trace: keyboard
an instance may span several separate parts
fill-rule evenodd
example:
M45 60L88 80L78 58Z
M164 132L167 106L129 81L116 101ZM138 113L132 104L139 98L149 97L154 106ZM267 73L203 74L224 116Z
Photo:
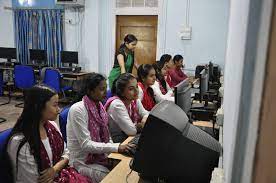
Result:
M140 134L137 134L134 138L129 141L128 144L133 144L138 145L139 140L140 136Z
M136 148L137 148L140 136L140 134L137 134L133 139L128 142L128 144L133 144L136 146L132 148L131 148L129 152L128 152L123 153L127 156L131 157L135 157L134 156L136 152Z

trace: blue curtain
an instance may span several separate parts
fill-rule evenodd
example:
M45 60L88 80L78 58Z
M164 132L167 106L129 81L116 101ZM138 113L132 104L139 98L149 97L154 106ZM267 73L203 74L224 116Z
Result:
M19 9L14 11L15 34L17 53L17 57L19 61L23 64L27 64L29 59L29 49L45 49L47 52L48 64L49 66L58 67L61 65L60 58L60 51L63 50L63 20L64 10L59 9L51 10L27 10Z

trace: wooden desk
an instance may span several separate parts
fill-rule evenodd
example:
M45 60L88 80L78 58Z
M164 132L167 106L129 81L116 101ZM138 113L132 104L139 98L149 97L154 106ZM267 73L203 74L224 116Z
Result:
M210 121L197 121L193 122L193 125L198 126L204 127L213 128L213 123ZM219 127L216 123L215 125L215 129L219 129Z
M0 70L7 71L14 71L14 67L0 67ZM37 74L41 71L39 69L34 69L35 74Z
M65 72L61 72L62 76L63 74L63 79L68 80L82 80L84 79L91 74L93 73L91 72L83 72L75 73L71 72L73 73L69 72L71 73Z
M126 181L126 177L130 172L132 173L128 176L128 183L142 183L142 179L141 181L140 179L137 172L133 171L129 168L129 164L132 158L118 153L111 153L108 157L109 159L113 159L121 161L111 170L111 172L100 182L103 183L125 183ZM123 144L127 144L133 137L130 137L124 141Z

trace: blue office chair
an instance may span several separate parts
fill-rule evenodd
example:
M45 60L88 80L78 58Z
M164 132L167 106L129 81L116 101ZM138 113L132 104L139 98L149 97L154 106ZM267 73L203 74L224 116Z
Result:
M0 96L4 95L3 94L3 88L4 84L3 75L3 70L0 70Z
M107 90L106 98L104 99L103 104L104 105L107 101L107 100L113 96L112 92L110 91L112 90Z
M46 68L44 75L43 82L46 85L56 90L56 92L61 93L62 93L65 98L65 91L72 90L72 87L70 86L66 86L62 87L61 84L62 76L58 70L53 68Z
M67 107L64 107L60 113L59 118L60 129L63 137L64 141L67 142L67 135L66 131L67 119L69 110L71 106Z
M14 68L14 81L15 87L20 89L23 90L23 97L24 95L25 90L30 88L34 86L36 83L34 70L31 66L21 65L16 65ZM23 108L22 104L24 103L20 103L15 105L16 107L20 107Z
M4 95L3 94L3 88L4 84L3 77L3 72L4 71L0 70L0 96ZM4 118L0 117L0 123L4 122L7 120ZM4 104L0 104L0 106L3 105L8 104L6 103L2 103Z
M1 154L3 152L4 148L4 147L9 136L12 130L12 128L10 129L8 129L2 132L0 132L0 152ZM3 154L0 155L1 156Z
M6 159L6 156L4 156L4 148L8 138L11 133L12 129L8 129L2 132L0 132L0 160L4 160L5 157ZM6 171L1 171L0 174L0 178L1 182L5 180L8 182L7 180L11 178L10 176L6 174ZM0 163L2 167L8 168L4 166L6 165L4 164L2 164L4 162L0 161L2 162Z

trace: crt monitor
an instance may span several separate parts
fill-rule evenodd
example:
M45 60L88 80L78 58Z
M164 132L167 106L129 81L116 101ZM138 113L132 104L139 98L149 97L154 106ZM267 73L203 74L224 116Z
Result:
M209 76L209 81L213 82L214 78L214 64L210 61L208 66Z
M16 59L17 55L16 50L16 48L0 47L0 58L8 59L6 60L9 62L11 62L11 59Z
M206 68L204 69L200 72L200 88L199 86L200 90L200 103L203 99L203 96L207 93L208 89L209 78L208 75L208 69Z
M189 113L191 106L191 86L189 84L189 80L188 78L184 80L177 85L175 86L174 90L175 100L175 104L177 105L187 114Z
M222 150L220 143L204 131L188 122L188 118L184 111L172 102L164 100L155 106L150 113L140 137L134 158L130 165L130 168L139 173L142 178L153 182L158 179L166 180L166 182L173 183L185 182L190 183L209 183L211 178L212 172L218 165L219 156Z
M72 64L78 64L78 52L70 51L61 51L61 62L64 63L69 63L69 66L72 67Z
M47 60L47 55L46 50L34 49L29 49L30 57L31 64L40 65L46 64Z

